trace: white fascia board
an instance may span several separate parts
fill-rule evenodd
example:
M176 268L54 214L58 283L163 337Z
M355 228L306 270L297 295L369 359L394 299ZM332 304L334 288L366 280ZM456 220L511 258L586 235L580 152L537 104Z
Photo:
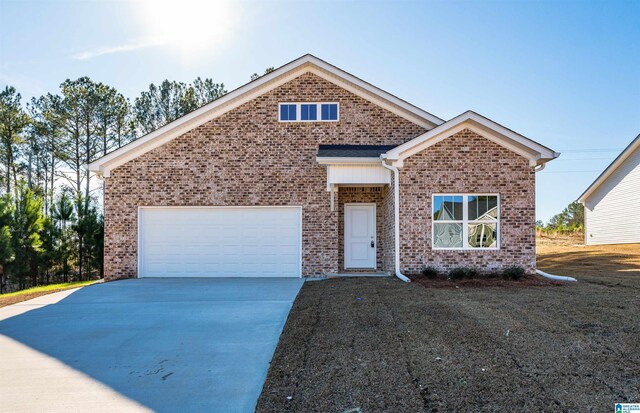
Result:
M272 72L229 93L202 107L148 134L137 139L115 151L92 162L88 166L91 171L98 171L99 167L109 170L126 162L187 132L192 129L229 111L254 98L296 78L304 73L304 68L301 66L289 68L295 61L279 69L279 70L287 68L278 74ZM282 76L283 72L292 71L285 76Z
M423 127L429 129L445 121L396 97L354 76L311 55L305 55L265 75L166 125L90 163L88 169L108 177L111 170L223 114L257 97L286 83L307 72L313 73L365 99Z
M557 158L559 154L550 149L543 146L498 124L471 111L467 111L445 123L387 152L386 158L390 160L403 160L443 140L452 135L465 129L469 129L494 142L509 149L518 154L536 162Z
M640 135L638 135L618 156L596 179L578 199L578 201L584 205L588 197L614 173L636 150L640 150Z
M360 79L314 56L309 56L310 62L319 68L341 79L346 80L362 90L367 91L375 97L384 99L405 110L406 112L411 113L422 119L430 122L431 127L439 125L445 122L445 121L383 90L376 87L371 84ZM335 82L334 80L326 79L330 81ZM361 94L354 91L353 93Z
M316 157L317 162L322 165L376 165L376 166L380 165L380 158L376 157Z

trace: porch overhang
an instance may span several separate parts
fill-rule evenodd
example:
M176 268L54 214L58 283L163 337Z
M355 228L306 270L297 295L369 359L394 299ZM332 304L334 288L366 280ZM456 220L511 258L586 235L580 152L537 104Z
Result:
M391 174L389 170L383 167L381 155L394 147L387 145L320 145L316 159L319 165L326 165L327 173L326 190L331 193L331 210L335 210L334 196L338 186L382 186L391 184Z
M391 180L389 171L382 166L382 158L380 156L396 146L388 145L320 145L317 154L316 161L321 165L325 165L327 169L327 190L330 190L337 185L385 185L390 184Z
M387 185L391 183L391 176L390 171L385 168L381 165L381 161L379 158L375 164L326 164L327 170L327 190L338 185L360 185L364 186L379 185Z

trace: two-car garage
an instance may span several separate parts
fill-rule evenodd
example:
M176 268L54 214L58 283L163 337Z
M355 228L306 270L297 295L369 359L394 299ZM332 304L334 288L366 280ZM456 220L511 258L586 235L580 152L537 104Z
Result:
M275 206L270 207L140 207L138 215L138 277L301 277L301 207Z

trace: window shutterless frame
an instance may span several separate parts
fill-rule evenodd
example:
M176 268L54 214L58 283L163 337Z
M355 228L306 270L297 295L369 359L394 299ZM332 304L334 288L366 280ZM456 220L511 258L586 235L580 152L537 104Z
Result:
M449 251L453 250L468 251L499 250L501 246L501 204L500 195L496 193L436 193L431 196L431 219L432 223L431 228L431 238L432 250L445 250ZM489 223L489 221L477 220L469 220L468 211L468 205L469 197L476 196L495 196L497 199L497 220L490 223L495 223L496 227L496 247L473 247L469 246L469 230L468 228L470 224ZM435 197L440 196L463 196L463 220L448 220L436 221L434 218L434 213ZM435 226L437 223L444 224L449 223L453 223L462 225L462 229L463 247L435 247Z
M283 123L290 122L298 122L302 123L307 122L338 122L340 119L340 106L338 102L280 102L278 106L278 121ZM337 118L332 120L323 120L321 114L321 109L323 104L327 104L336 105L337 111ZM281 117L281 105L295 105L296 109L296 120L283 120ZM316 120L301 120L302 114L301 105L316 105Z

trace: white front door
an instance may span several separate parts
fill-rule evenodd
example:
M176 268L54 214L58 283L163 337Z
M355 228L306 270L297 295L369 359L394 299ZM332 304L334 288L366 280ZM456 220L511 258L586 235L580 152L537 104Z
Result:
M344 264L345 268L361 268L376 269L376 224L375 220L376 212L376 204L345 204L344 209Z

